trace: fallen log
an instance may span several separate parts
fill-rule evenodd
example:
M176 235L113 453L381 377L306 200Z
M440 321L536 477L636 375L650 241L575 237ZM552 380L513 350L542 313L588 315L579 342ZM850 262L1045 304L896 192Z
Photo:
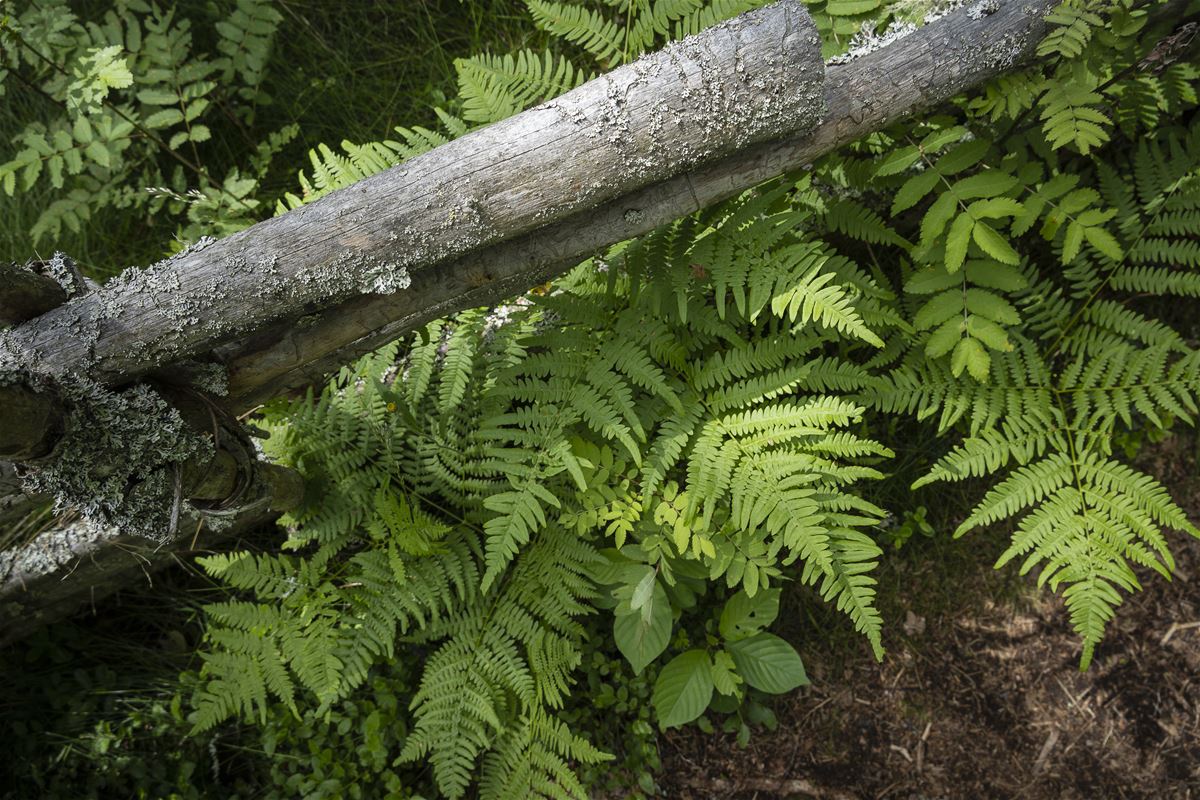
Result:
M820 155L1026 62L1046 30L1044 16L1054 1L981 0L875 51L826 69L823 90L825 117L813 130L771 139L689 168L671 178L661 171L615 175L612 192L578 182L482 184L488 158L535 157L538 150L506 148L501 133L575 124L560 99L459 140L472 145L452 153L469 156L465 173L445 165L448 146L298 210L252 227L221 242L205 243L144 273L127 278L16 329L11 339L53 376L80 371L115 385L168 366L176 359L211 351L228 367L231 387L225 406L236 414L279 392L318 382L338 366L435 317L509 297L560 273L606 245L638 235L781 174L803 168ZM620 130L618 111L607 88L597 94L593 132L617 124L614 134L624 142L654 142ZM418 187L421 160L439 176L456 176L418 201L398 193ZM799 6L788 1L775 37L797 36ZM595 154L594 140L582 137L579 153L552 150L560 158L586 160ZM535 174L555 173L563 164L549 158ZM409 227L411 219L427 222L431 240ZM687 166L690 152L675 151L675 166ZM0 585L0 599L17 595L12 583ZM230 276L237 278L237 293L220 286ZM165 307L155 309L152 293L159 292ZM604 87L621 86L610 77Z
M160 265L124 273L99 291L75 300L9 332L9 345L41 374L58 378L79 374L106 385L122 384L163 366L199 356L232 339L252 335L273 322L291 320L358 297L414 294L410 282L419 271L588 211L706 161L795 132L809 131L821 121L824 67L816 28L799 0L783 0L673 44L535 108L469 134L355 185L218 241L205 240Z
M54 527L19 549L0 552L0 647L7 646L46 625L85 609L95 609L96 602L143 579L150 581L152 573L167 566L184 554L203 551L274 520L283 508L296 504L303 486L294 472L267 464L259 465L256 485L247 488L249 499L230 512L210 508L201 514L185 513L179 521L181 535L163 542L97 527L78 518Z
M275 395L313 385L342 365L431 320L462 309L492 304L544 282L611 244L642 235L662 225L733 196L764 181L806 167L818 157L915 112L928 108L1029 60L1047 29L1043 17L1056 3L1052 1L983 0L932 23L879 50L825 69L824 118L814 130L758 145L623 196L512 239L414 272L409 291L388 295L362 295L298 320L287 320L215 350L229 370L230 400L236 409L249 409Z

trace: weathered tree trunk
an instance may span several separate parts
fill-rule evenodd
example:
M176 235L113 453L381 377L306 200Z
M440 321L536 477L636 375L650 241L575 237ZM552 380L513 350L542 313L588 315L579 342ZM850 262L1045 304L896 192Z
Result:
M638 235L788 171L803 168L818 156L1003 72L1030 58L1047 27L1043 19L1054 0L982 0L874 52L825 70L823 122L806 133L820 64L812 62L812 23L793 0L732 23L703 46L683 43L651 64L633 65L549 103L483 130L294 212L263 222L220 242L204 245L17 328L10 337L50 375L82 373L111 384L123 383L184 358L213 351L230 369L229 410L239 412L278 392L319 381L339 365L433 318L514 295L563 271L602 247ZM0 602L20 602L22 588L10 580L0 584ZM728 104L734 96L766 117L759 124ZM729 112L748 133L707 120ZM59 572L22 576L23 585L58 579ZM116 540L106 540L88 556L102 562ZM700 126L702 136L679 143L691 124ZM739 75L739 63L747 74L725 82L713 68ZM96 593L116 587L107 579Z
M799 0L784 0L686 39L596 79L550 102L465 136L345 190L221 240L196 246L164 263L110 282L103 290L78 299L11 332L11 346L36 361L40 371L51 376L82 374L105 384L119 384L176 361L202 355L225 341L359 297L413 294L411 278L437 264L560 221L712 159L767 140L812 129L823 117L823 67L817 30Z
M410 291L384 296L363 295L302 320L273 326L249 338L221 346L217 352L230 369L231 400L239 407L250 408L271 396L316 383L339 366L431 320L460 309L490 304L524 291L564 271L608 245L647 233L662 225L730 197L773 177L806 167L818 157L919 110L930 107L1027 61L1047 29L1043 16L1057 3L1052 0L983 0L976 5L951 14L882 49L826 69L823 122L812 131L761 144L610 201L518 237L414 273Z
M180 521L180 535L162 544L139 536L122 535L116 530L99 530L84 521L74 521L54 527L23 548L0 553L0 647L6 646L45 625L87 608L94 609L96 602L151 575L174 562L177 554L204 550L277 518L279 512L277 506L295 502L300 487L294 472L260 464L259 473L261 484L248 488L252 500L228 515L217 515L218 528L211 513L202 518L185 514Z

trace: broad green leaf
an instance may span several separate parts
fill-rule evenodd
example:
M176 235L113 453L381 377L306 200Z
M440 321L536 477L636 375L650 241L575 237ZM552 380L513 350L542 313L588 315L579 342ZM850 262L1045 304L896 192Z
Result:
M979 382L987 382L990 371L990 357L981 343L976 339L968 337L960 340L953 353L951 364L952 373L957 377L965 370Z
M1084 234L1084 227L1077 222L1073 221L1067 226L1066 233L1064 237L1062 253L1061 259L1063 264L1069 264L1078 256L1083 242Z
M737 674L735 662L730 654L725 650L714 652L711 672L715 689L722 695L730 696L739 694L739 686L742 681L741 676Z
M1086 227L1084 231L1084 236L1089 244L1106 257L1115 262L1121 261L1124 257L1123 249L1114 237L1108 231L1101 227Z
M96 81L108 88L125 88L131 85L133 81L133 77L127 66L125 59L121 54L122 50L120 46L115 45L94 51L95 75Z
M937 172L943 175L952 175L974 166L981 161L988 151L990 144L988 140L976 139L959 144L951 149L937 160L934 166Z
M956 314L937 328L927 341L925 349L926 355L931 358L938 358L950 352L958 343L964 331L965 323L963 317Z
M964 294L964 299L967 310L1003 325L1015 325L1020 323L1021 319L1015 308L1005 299L987 290L975 288L970 288Z
M51 184L56 188L62 188L64 183L63 178L63 170L64 160L61 155L55 154L47 161L46 168L51 180Z
M947 191L940 194L927 211L922 221L921 228L921 242L928 244L942 234L946 225L955 214L958 207L957 202L953 194Z
M726 647L733 658L739 674L750 686L770 694L782 694L809 683L802 661L794 648L780 637L767 633L761 633L750 638L728 643Z
M929 193L940 180L939 174L932 170L926 170L910 177L900 188L894 196L890 212L893 217L915 205Z
M856 16L873 11L881 5L882 0L829 0L826 5L825 12L831 16Z
M913 325L918 331L928 329L941 324L953 316L962 312L963 301L961 292L950 290L937 295L927 302L916 314L913 321Z
M149 88L139 91L137 95L139 102L149 105L158 105L162 106L175 105L179 100L178 96L175 92L162 89Z
M652 700L660 725L664 729L683 725L699 717L708 706L714 690L714 684L709 656L704 650L694 649L674 657L661 671L654 687Z
M738 591L726 602L719 619L719 632L724 639L730 641L749 637L772 624L779 612L780 589L770 589L758 592L751 598L746 592Z
M166 108L148 115L142 123L147 127L153 129L167 127L183 121L183 114L178 108Z
M921 150L927 154L933 153L961 139L967 132L963 126L952 126L934 131L925 136L920 143Z
M1080 224L1086 227L1091 227L1101 225L1107 222L1115 216L1116 211L1112 209L1104 210L1094 208L1090 208L1077 215L1076 220Z
M93 133L92 128L86 116L79 116L75 118L73 125L73 134L76 141L82 144L86 144L93 141Z
M972 233L972 237L976 243L986 253L1000 262L1012 265L1018 264L1020 260L1019 256L1006 239L985 222L980 221L975 223Z
M104 143L98 140L94 140L89 143L85 149L87 156L99 165L106 168L110 166L110 152Z
M645 574L634 588L630 603L631 609L636 611L640 610L650 602L656 583L657 571L652 567L648 566L645 569Z
M185 120L191 122L201 115L207 108L210 101L206 98L199 98L188 104L185 114Z
M966 327L968 334L978 339L989 348L1002 352L1014 350L1004 329L992 321L976 315L970 315L966 321Z
M899 173L909 168L919 160L921 155L920 150L915 146L911 145L894 150L880 162L876 169L876 176L882 177Z
M962 280L960 276L948 274L943 267L938 266L924 268L914 273L904 285L904 291L911 294L930 294L961 285Z
M651 600L648 604L650 611L648 618L644 618L641 610L616 615L614 621L614 639L618 648L638 675L665 650L669 641L672 624L672 610L667 594L661 585L656 582Z
M1008 292L1018 291L1028 287L1028 282L1024 275L1015 267L992 260L974 259L967 262L964 268L967 279L971 284Z
M992 198L1011 190L1018 182L1016 177L1002 171L992 169L963 178L952 184L950 190L959 200L963 200L979 198Z

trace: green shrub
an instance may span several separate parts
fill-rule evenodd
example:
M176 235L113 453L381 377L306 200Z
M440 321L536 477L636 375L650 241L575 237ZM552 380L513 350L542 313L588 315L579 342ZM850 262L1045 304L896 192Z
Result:
M253 223L258 215L258 189L274 155L297 133L293 126L272 134L221 173L214 173L213 127L226 130L225 114L241 126L252 125L259 105L270 100L260 89L281 15L268 0L239 0L229 13L211 22L215 54L210 56L194 49L192 22L171 8L141 0L121 0L96 20L84 20L63 0L21 4L0 26L0 96L23 91L42 100L38 113L14 135L15 156L0 164L0 186L9 197L49 184L54 199L42 208L29 232L34 243L60 238L64 227L78 234L97 212L119 208L124 216L162 223L165 217L175 220L179 240L195 240L201 235L225 235Z

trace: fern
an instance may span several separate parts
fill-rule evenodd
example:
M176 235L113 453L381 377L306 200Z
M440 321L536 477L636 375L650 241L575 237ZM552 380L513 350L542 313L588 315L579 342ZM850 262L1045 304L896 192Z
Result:
M270 410L271 451L306 474L310 500L290 517L284 554L211 556L204 566L244 596L211 606L204 684L197 694L196 726L263 713L272 697L297 708L307 692L325 704L343 696L383 660L407 658L422 664L404 760L429 764L444 796L585 797L576 768L606 757L557 717L581 663L582 616L603 613L622 652L638 672L679 644L673 627L693 622L706 586L757 603L790 579L810 586L883 656L883 620L875 604L876 526L887 514L870 495L894 454L881 437L901 414L956 440L913 483L989 482L956 534L1013 520L1012 542L996 566L1016 560L1063 596L1088 666L1123 595L1139 588L1138 569L1172 573L1169 531L1200 534L1158 484L1113 456L1125 433L1195 421L1200 367L1193 335L1155 299L1197 297L1200 137L1182 114L1196 102L1182 63L1155 73L1125 70L1148 41L1124 4L1069 4L1055 12L1043 60L924 120L898 124L817 161L799 180L781 180L602 252L539 290L501 306L440 320L348 368L320 394ZM398 140L318 149L289 206L305 202L576 86L590 71L560 54L586 54L600 70L757 3L728 0L606 0L589 4L528 0L532 20L559 43L545 50L458 60L459 99L438 113L440 129L399 129ZM827 0L811 4L829 54L844 51L864 21L911 23L912 8L871 0ZM700 670L717 693L742 701L741 675L716 637L676 655L668 666ZM672 706L659 719L672 726L687 715Z
M530 50L520 50L515 55L493 56L488 55L455 60L455 68L458 74L459 95L463 102L463 117L467 122L484 123L499 121L543 100L558 96L588 80L589 74L577 69L569 60L558 58L548 51L540 54Z
M526 4L536 25L547 32L579 46L604 65L625 59L625 38L618 26L599 12L579 6L551 0L526 0Z
M1024 557L1022 574L1041 564L1040 582L1055 588L1065 585L1063 593L1072 623L1083 642L1080 669L1086 669L1121 598L1120 591L1133 591L1140 587L1130 563L1148 567L1168 578L1174 566L1161 528L1170 527L1200 537L1200 530L1193 526L1157 482L1091 450L1082 450L1072 457L1059 453L1014 471L1011 476L994 488L955 533L960 535L976 527L1031 511L1020 518L1011 547L998 559L997 567L1017 557Z

